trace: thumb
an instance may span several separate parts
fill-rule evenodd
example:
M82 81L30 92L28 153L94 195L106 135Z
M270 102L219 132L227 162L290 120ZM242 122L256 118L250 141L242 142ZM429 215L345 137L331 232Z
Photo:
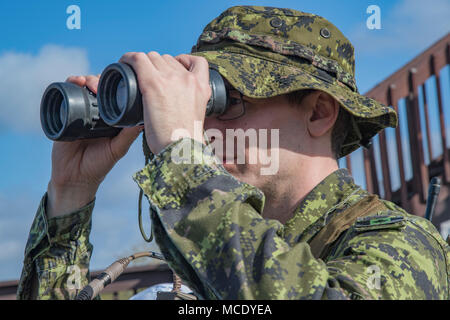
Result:
M112 154L116 162L125 155L128 151L130 147L142 131L144 128L144 126L136 126L138 127L124 128L120 131L118 135L113 138L110 143L111 149Z

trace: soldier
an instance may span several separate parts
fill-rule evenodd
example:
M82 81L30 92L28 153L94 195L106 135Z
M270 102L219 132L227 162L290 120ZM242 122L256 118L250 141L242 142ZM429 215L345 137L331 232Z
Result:
M338 169L337 159L352 152L384 128L398 125L395 111L358 93L354 76L354 54L352 45L336 27L322 17L294 10L253 6L239 6L228 9L206 26L191 55L169 56L156 53L127 53L121 59L136 71L143 98L146 142L144 150L153 160L133 177L149 200L155 238L169 264L197 295L206 299L449 299L449 247L429 221L409 214L393 203L378 198L356 185L346 169ZM106 174L125 153L142 128L128 128L112 139L106 138L91 141L55 142L52 157L52 175L47 192L39 207L25 251L24 265L17 298L72 299L78 291L71 285L69 268L78 267L82 285L88 284L88 268L92 250L89 237L96 190ZM212 143L218 134L205 139L195 129L196 122L225 134L227 129L279 129L279 147L269 146L274 153L278 152L279 168L273 175L260 175L263 163L249 164L226 163L221 166L209 152L206 143ZM234 103L224 116L204 118L205 107L211 93L208 83L208 66L216 68L229 84ZM98 79L90 76L69 78L71 82L96 90ZM190 163L179 163L172 154L180 148L190 150ZM253 150L261 151L260 145L244 149L246 161ZM185 132L174 142L169 138L176 129Z

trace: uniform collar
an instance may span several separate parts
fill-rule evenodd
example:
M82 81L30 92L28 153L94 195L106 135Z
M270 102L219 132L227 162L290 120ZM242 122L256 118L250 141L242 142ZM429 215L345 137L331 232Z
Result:
M313 188L305 197L301 202L295 211L293 217L286 222L284 233L286 241L290 242L294 241L294 238L298 238L307 228L313 224L324 215L333 207L343 201L360 186L355 185L354 180L346 168L342 168L335 171L329 175Z

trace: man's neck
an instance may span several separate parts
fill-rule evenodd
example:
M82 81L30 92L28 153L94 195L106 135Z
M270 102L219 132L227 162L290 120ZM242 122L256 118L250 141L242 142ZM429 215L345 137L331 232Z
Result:
M269 219L275 219L284 224L293 217L295 211L309 192L330 174L339 169L338 165L335 160L328 158L316 158L301 165L295 174L290 175L283 179L279 179L275 182L269 183L261 188L266 197L263 213L263 217Z

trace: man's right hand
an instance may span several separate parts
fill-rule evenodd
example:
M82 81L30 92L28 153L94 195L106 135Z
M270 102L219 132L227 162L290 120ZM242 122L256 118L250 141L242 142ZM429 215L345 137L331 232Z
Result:
M94 199L98 188L108 172L112 169L116 162L126 154L130 146L142 130L143 126L129 128L124 128L117 136L110 138L110 137L91 139L78 140L71 142L54 141L52 152L52 170L51 179L48 185L47 214L49 218L68 214L86 205ZM96 94L99 78L99 76L71 76L65 82L70 82L81 86L85 86Z

